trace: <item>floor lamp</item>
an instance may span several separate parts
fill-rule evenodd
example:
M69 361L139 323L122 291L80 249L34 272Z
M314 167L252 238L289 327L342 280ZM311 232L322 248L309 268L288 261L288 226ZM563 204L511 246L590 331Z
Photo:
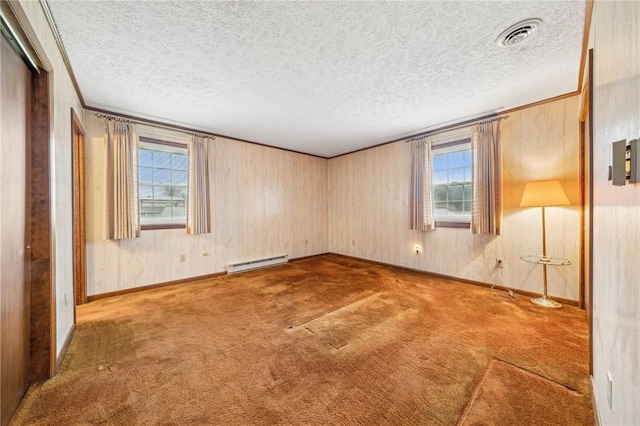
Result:
M532 299L532 303L545 307L558 308L563 305L548 298L547 289L547 265L565 265L571 263L565 259L560 259L554 262L554 258L548 256L546 250L546 230L545 207L552 206L570 205L569 201L558 180L549 180L547 181L539 181L527 183L520 203L520 207L542 207L542 256L527 256L528 259L522 259L530 262L542 264L544 284L542 297Z

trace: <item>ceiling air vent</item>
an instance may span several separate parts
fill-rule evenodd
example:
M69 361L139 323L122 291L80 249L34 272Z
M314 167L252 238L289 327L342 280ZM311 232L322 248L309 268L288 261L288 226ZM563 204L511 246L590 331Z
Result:
M513 46L522 42L529 37L542 26L542 19L529 19L513 25L501 33L501 34L496 41L497 44L503 47L508 47Z

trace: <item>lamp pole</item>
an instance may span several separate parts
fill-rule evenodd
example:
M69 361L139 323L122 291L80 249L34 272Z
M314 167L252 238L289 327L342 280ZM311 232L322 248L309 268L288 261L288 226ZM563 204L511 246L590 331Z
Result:
M546 233L545 206L542 206L542 262L548 261L546 249ZM543 298L547 300L547 265L543 262Z

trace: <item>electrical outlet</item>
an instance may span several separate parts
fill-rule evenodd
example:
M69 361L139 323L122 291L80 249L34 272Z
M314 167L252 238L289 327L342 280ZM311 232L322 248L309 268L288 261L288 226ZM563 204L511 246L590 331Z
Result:
M352 246L355 246L355 240L356 239L352 240Z
M607 371L607 402L610 410L611 408L612 410L612 393L613 381L611 372Z
M308 240L305 239L304 242L305 245L308 245Z
M502 258L497 258L496 260L496 264L497 268L504 268L504 259Z
M180 260L180 262L185 262L186 260L186 255L182 254L181 254L179 258Z

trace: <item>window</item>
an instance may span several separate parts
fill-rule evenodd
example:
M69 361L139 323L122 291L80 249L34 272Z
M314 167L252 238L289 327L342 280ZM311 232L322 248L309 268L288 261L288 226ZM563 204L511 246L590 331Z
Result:
M433 187L435 218L438 226L466 226L470 223L472 210L472 167L471 142L469 138L440 144L435 143L432 147L433 181Z
M139 158L139 192L141 225L143 229L173 228L186 226L186 208L188 173L188 163L187 148L185 144L175 143L140 137Z

